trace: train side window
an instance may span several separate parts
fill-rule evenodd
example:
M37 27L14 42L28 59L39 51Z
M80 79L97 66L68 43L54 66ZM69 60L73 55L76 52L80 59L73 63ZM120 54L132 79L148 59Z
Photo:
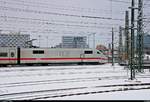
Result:
M0 57L8 57L8 53L4 52L0 52Z
M33 50L33 54L44 54L44 50Z
M40 54L44 54L44 50L40 50L39 53Z
M33 54L38 54L38 51L37 50L33 50Z
M84 51L84 54L93 54L93 51Z

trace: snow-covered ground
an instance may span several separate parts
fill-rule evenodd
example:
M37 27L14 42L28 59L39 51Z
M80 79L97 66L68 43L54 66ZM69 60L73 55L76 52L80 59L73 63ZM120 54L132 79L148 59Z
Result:
M57 100L150 100L150 90L137 90L133 91L128 91L116 92L106 93L94 94L95 95L91 94L93 95L89 94L91 95L86 95L74 96L57 98ZM47 100L49 100L48 98Z
M132 81L128 80L130 76L130 71L126 69L122 66L117 65L117 64L113 67L112 68L111 64L106 64L104 65L84 65L76 66L78 65L62 66L48 66L14 67L4 67L6 68L1 67L0 70L0 99L33 99L60 100L91 100L114 100L112 99L119 100L133 100L150 100L150 87L150 74L149 70L145 70L145 72L143 73L138 73L136 76L136 80ZM127 84L136 84L131 86ZM144 85L139 85L139 84L143 84Z

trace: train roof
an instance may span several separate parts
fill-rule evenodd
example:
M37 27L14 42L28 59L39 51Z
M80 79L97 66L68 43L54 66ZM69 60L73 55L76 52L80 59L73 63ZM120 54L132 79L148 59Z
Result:
M57 50L55 49L60 50L82 50L80 49L85 50L96 50L98 49L88 48L49 48L45 47L42 47L38 48L20 48L23 49L42 49L40 50L45 49L54 49ZM0 49L12 49L10 48L15 49L16 48L17 50L17 47L0 47Z
M22 48L25 49L53 49L57 50L55 49L60 50L96 50L98 49L86 48L46 48L42 47L44 48L40 47L42 48Z

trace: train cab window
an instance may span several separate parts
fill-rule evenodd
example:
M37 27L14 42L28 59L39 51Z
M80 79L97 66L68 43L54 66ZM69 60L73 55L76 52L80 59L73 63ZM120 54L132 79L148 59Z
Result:
M33 54L44 54L44 50L33 50Z
M93 54L93 51L84 51L84 54Z
M4 52L0 52L0 57L7 57L8 55L8 53Z
M97 52L97 54L102 54L99 52Z

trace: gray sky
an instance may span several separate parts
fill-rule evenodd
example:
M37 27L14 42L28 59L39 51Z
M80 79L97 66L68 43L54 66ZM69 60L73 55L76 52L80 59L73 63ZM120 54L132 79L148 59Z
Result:
M95 33L96 35L96 45L99 44L103 44L107 46L111 41L111 28L114 27L115 31L115 42L117 45L118 39L118 30L119 26L123 26L124 22L125 10L129 10L130 3L126 3L132 0L112 0L113 1L125 1L123 2L111 2L111 0L5 0L0 0L0 29L4 31L6 33L11 30L12 32L16 32L20 31L23 34L29 34L31 35L31 39L39 39L33 43L36 45L39 45L39 41L41 47L53 46L59 44L61 41L61 37L64 35L78 36L79 35L87 36L90 34ZM93 47L93 37L91 34L90 39L90 47ZM100 17L98 18L90 18L92 17ZM89 16L87 17L82 17L84 16ZM109 19L112 18L113 20Z

